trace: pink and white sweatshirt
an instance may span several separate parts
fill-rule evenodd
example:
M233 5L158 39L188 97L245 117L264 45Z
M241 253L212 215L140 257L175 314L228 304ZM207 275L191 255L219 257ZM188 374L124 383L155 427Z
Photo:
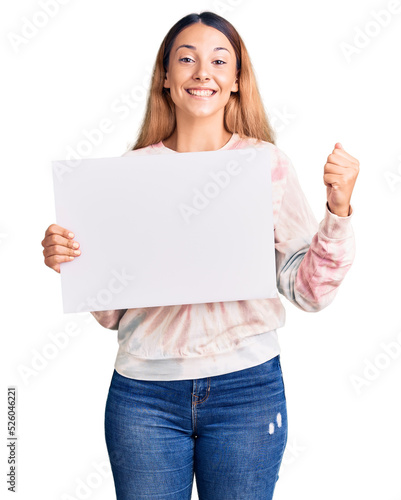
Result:
M92 312L97 321L105 328L118 331L118 349L115 365L116 372L129 378L148 380L172 380L193 379L219 375L248 368L263 363L281 352L276 330L285 324L285 310L279 296L275 298L152 307ZM351 222L353 211L351 206L349 217L341 217L330 212L326 202L324 219L318 224L302 190L295 170L288 156L272 143L251 138L242 138L236 132L220 150L253 147L269 148L271 165L277 290L297 307L308 312L317 312L331 303L355 256L355 239ZM161 142L140 149L127 151L123 156L146 154L180 154L166 146Z

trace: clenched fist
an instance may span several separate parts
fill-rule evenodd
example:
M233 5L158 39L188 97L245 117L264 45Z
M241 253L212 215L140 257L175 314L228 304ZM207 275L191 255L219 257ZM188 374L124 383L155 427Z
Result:
M344 150L340 143L336 143L333 152L328 156L327 161L324 167L324 173L323 177L324 183L327 187L327 200L329 210L336 215L345 217L349 215L351 195L359 172L359 161Z

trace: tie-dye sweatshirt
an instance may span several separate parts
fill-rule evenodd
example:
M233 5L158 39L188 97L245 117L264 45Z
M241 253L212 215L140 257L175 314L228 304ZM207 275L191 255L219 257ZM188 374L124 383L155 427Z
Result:
M115 363L115 370L125 377L146 380L172 380L193 379L219 375L255 366L268 360L281 352L276 330L285 324L285 310L278 294L276 298L151 307L92 312L99 323L106 328L117 330L119 347ZM338 216L330 212L326 201L324 219L318 224L302 190L295 170L288 156L271 143L250 138L242 138L236 132L221 150L251 147L266 147L270 151L277 288L279 292L298 308L308 312L315 312L323 309L331 303L355 256L355 240L351 221L353 214L352 206L347 217ZM127 151L123 156L146 154L180 154L166 146L161 142L140 149Z

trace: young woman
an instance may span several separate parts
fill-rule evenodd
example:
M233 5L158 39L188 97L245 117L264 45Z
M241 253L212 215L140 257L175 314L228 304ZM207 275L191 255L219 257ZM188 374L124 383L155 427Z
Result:
M272 498L287 439L288 426L285 394L276 329L285 324L285 310L278 298L92 312L102 326L118 331L119 349L106 403L105 434L118 500L146 498L191 499L194 473L200 500L252 500ZM337 143L325 164L323 179L328 192L324 219L318 224L301 189L291 160L275 145L273 132L266 116L245 45L234 27L225 19L211 12L186 15L169 30L158 51L144 120L136 144L124 154L164 154L244 148L255 145L269 149L271 161L275 249L278 290L295 305L305 311L318 311L330 304L354 259L355 248L350 200L360 164ZM45 264L59 273L61 264L74 259L79 245L70 231L53 223L46 231L43 241Z

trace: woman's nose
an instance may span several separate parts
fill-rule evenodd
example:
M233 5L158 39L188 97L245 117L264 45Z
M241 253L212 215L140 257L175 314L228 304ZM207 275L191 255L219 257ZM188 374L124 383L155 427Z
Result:
M207 70L205 66L203 65L199 65L194 74L194 79L199 79L203 81L204 80L209 80L210 78Z

